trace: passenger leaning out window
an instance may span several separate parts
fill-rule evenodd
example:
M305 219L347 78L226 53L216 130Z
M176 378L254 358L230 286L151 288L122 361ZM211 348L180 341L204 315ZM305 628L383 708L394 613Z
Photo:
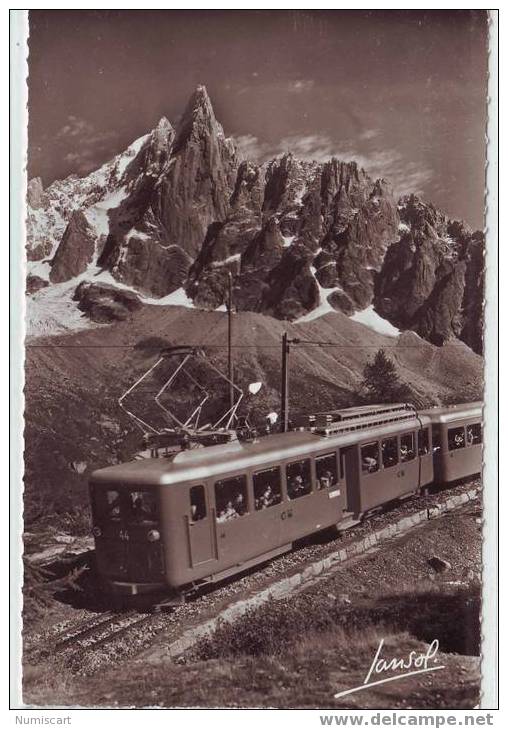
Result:
M361 447L361 453L362 473L372 473L379 470L379 456L378 441L372 443L366 444Z
M215 489L217 516L217 521L222 522L232 520L244 515L247 511L247 488L245 476L238 476L215 483Z

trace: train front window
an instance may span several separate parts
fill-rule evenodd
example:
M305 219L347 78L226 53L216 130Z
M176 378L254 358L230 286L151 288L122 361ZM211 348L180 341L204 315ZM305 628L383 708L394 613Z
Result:
M418 432L418 453L420 457L429 453L429 436L428 429L423 429Z
M310 493L312 489L311 476L310 460L306 459L301 461L295 462L287 465L286 469L287 491L289 499L295 499Z
M215 492L217 516L217 522L223 522L228 521L242 516L248 511L247 500L247 480L244 475L219 481L215 485Z
M382 440L381 447L383 466L385 468L389 468L397 464L398 464L398 455L397 438L393 437Z
M268 508L281 502L282 497L281 490L280 470L278 467L261 471L253 474L254 497L256 510L260 510Z
M414 434L412 433L401 435L400 442L400 458L401 462L407 462L413 460L415 456L414 439Z
M337 458L335 453L331 453L316 458L316 466L317 488L319 490L329 488L333 486L337 483Z
M465 447L465 438L464 427L458 427L456 428L452 428L448 430L448 447L450 451L463 448Z
M119 490L109 489L104 491L102 490L96 492L96 501L98 514L103 518L109 520L118 521L121 517L121 511L120 494Z
M366 444L361 447L361 453L362 473L371 473L379 471L379 454L378 441Z
M206 506L205 490L203 485L195 485L190 488L189 497L190 495L190 507L191 521L196 522L205 518L207 513Z
M468 445L476 445L482 443L482 427L480 423L476 424L468 425L466 429L466 436Z
M129 491L128 506L129 510L128 515L128 520L138 523L155 523L157 520L157 505L156 494L151 491Z

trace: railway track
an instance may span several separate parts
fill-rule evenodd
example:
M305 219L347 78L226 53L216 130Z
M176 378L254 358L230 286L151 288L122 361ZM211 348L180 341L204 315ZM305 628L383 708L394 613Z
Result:
M56 641L52 649L53 653L58 653L72 647L94 648L105 644L110 640L114 639L116 635L122 634L128 630L133 626L147 621L152 616L147 616L139 617L135 611L129 611L129 613L111 613L101 617L104 618L98 621L92 619L79 628L75 633L68 635Z
M140 627L154 619L154 613L140 615L135 609L121 613L109 611L98 616L93 616L77 624L51 635L43 642L34 646L27 653L27 657L30 662L35 662L41 659L46 659L71 649L76 650L82 649L93 650L100 648L122 636L135 627Z

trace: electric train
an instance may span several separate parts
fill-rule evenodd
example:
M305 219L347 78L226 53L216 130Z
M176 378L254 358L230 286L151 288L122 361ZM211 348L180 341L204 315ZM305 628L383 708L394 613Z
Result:
M290 550L295 541L329 527L344 530L384 505L425 490L433 482L445 485L481 472L482 465L482 402L418 411L408 404L365 406L315 416L296 430L198 448L188 448L170 456L135 461L94 471L89 482L98 572L108 592L119 595L165 592L181 596L201 585L217 582Z

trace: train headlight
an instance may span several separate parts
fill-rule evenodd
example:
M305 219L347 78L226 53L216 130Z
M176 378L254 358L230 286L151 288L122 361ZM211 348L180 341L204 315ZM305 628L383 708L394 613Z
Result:
M160 540L160 533L156 530L150 530L147 534L147 538L149 542L155 542L159 540Z
M95 537L99 537L102 535L102 531L100 527L96 526L95 526L92 531L92 533Z

